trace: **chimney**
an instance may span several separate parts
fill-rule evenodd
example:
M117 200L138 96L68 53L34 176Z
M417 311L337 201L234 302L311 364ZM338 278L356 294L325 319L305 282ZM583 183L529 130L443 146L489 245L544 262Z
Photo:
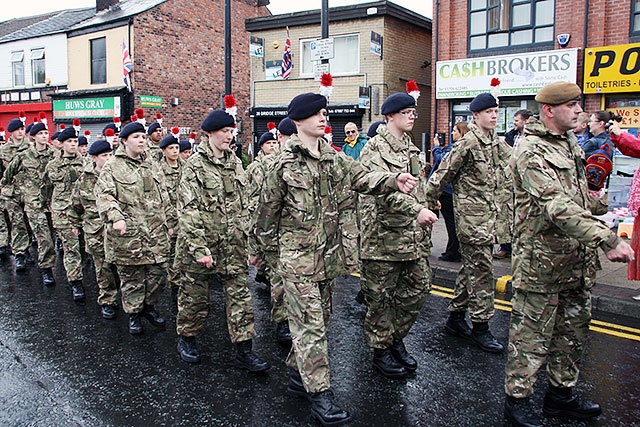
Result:
M108 10L110 7L119 3L119 0L96 0L96 13L98 13L105 10Z

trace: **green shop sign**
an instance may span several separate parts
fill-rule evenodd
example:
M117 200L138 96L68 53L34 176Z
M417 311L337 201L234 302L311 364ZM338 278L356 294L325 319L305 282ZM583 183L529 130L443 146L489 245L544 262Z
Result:
M141 95L140 98L140 107L143 108L161 108L162 106L162 97L158 96L151 96Z
M104 98L87 98L81 99L77 98L60 100L53 100L53 114L54 120L60 120L78 118L108 118L119 117L121 113L120 97L108 97Z

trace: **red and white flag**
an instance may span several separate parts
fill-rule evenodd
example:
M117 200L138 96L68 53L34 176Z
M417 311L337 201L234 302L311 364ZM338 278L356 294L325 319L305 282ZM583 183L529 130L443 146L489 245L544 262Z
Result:
M281 73L282 79L288 79L291 74L292 66L291 43L290 36L288 27L286 28L287 34L284 49L282 62L281 67Z
M132 90L131 81L130 77L130 73L132 73L133 67L129 51L127 47L125 42L123 41L122 47L122 51L123 69L124 82L130 93Z

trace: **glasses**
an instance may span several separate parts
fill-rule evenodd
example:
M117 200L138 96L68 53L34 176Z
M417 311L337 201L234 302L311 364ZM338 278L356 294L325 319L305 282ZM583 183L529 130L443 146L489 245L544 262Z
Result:
M349 130L351 131L346 131L346 134L355 134L358 132L355 130Z
M413 118L417 118L419 117L417 112L413 111L400 111L399 114L401 114L410 118L413 117Z

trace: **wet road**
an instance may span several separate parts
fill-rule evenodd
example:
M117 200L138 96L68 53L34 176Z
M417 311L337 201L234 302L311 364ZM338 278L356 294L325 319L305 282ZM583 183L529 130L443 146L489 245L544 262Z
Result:
M0 264L0 426L201 426L205 425L276 426L316 426L306 401L286 395L286 350L275 342L273 325L269 321L268 293L249 279L255 300L257 338L253 348L274 366L266 375L257 376L233 368L234 348L229 341L224 316L224 304L220 287L212 290L212 309L205 331L198 340L203 362L197 366L181 362L177 353L175 327L157 328L144 321L144 335L134 338L127 333L127 318L120 309L116 320L102 320L96 301L95 281L87 285L87 304L74 304L58 265L55 288L42 287L37 269L31 265L27 273L16 276L9 263ZM340 278L334 298L334 313L329 331L333 387L338 401L351 412L354 426L505 426L502 415L505 356L485 353L443 333L448 300L442 290L430 296L421 316L405 342L420 364L417 374L403 381L389 380L373 372L362 328L365 309L353 300L359 286L357 277ZM640 341L591 332L578 390L603 406L603 415L591 423L545 420L547 426L640 426ZM491 324L499 340L506 345L509 312L498 310ZM166 291L159 309L173 326L176 318ZM542 373L533 402L541 406L546 376ZM603 319L639 327L623 319Z

